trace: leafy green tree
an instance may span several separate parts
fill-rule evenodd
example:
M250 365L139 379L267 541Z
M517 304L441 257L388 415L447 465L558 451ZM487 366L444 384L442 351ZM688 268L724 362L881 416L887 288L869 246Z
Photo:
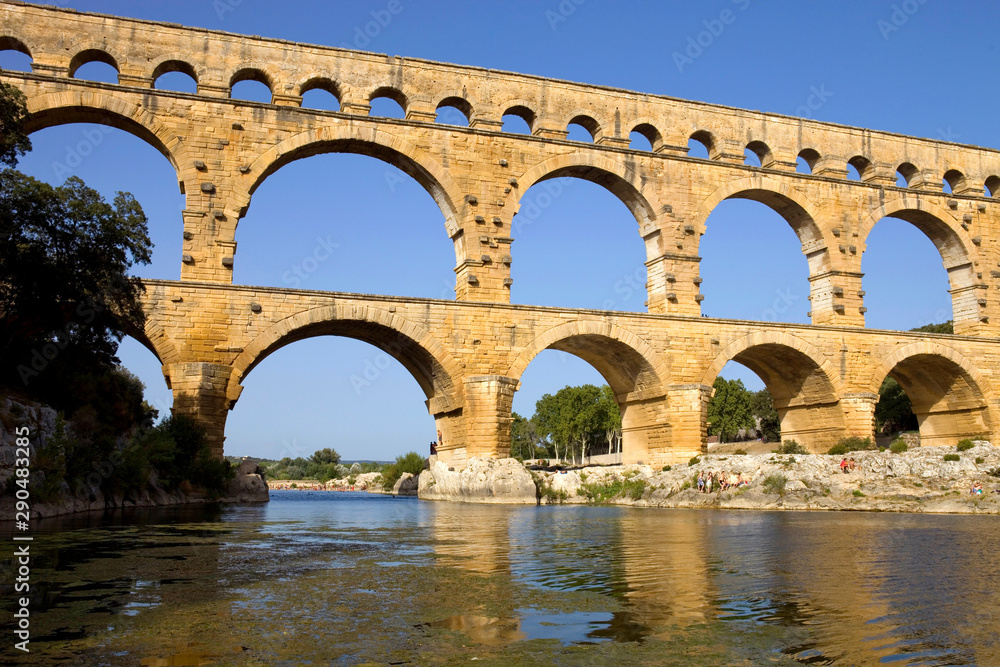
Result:
M599 388L590 384L577 387L564 387L554 395L546 394L536 404L535 416L531 419L537 424L538 433L544 436L553 446L556 459L576 457L586 458L597 441L620 439L621 416L610 388Z
M316 464L323 465L335 464L339 463L341 459L341 455L332 448L323 448L313 453L310 457L310 461Z
M527 419L514 411L511 426L511 456L522 459L535 458L538 453L538 446L541 441L541 437L538 433L537 425L534 419Z
M600 401L601 407L601 415L600 424L608 445L608 453L612 454L621 450L622 434L622 416L613 391L608 385L602 385Z
M420 454L412 451L404 455L398 456L394 463L386 464L382 469L382 485L384 489L391 490L395 484L404 473L410 473L414 475L420 474L426 467L427 459Z
M751 394L750 398L752 415L756 419L763 442L775 442L780 441L780 421L778 413L773 404L773 399L769 391L765 388Z
M28 117L28 112L24 95L20 90L10 84L0 83L0 164L15 167L19 157L31 150L30 140L23 130L24 124Z
M922 332L944 334L954 334L954 329L953 320L949 320L943 323L929 324L912 329L913 332Z
M713 384L714 394L708 405L708 420L710 433L719 436L721 442L725 442L730 438L736 435L739 430L751 428L755 425L751 409L750 394L739 379L727 380L718 376Z
M875 408L875 426L878 433L890 434L902 431L915 430L919 427L917 419L912 410L911 401L902 388L894 378L887 376L880 387L879 394L879 400Z
M62 373L115 365L119 339L125 331L142 332L144 320L140 299L143 289L140 279L127 275L133 265L149 263L151 247L145 216L133 196L119 192L112 206L77 178L69 178L63 186L54 187L9 169L0 172L0 306L0 350L11 363L4 364L6 382L30 385L57 359Z

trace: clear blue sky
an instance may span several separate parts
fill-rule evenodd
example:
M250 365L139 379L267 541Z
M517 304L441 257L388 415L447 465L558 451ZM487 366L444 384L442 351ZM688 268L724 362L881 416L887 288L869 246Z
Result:
M403 10L366 45L372 51L509 70L794 115L817 86L831 95L812 117L833 122L1000 148L996 75L1000 21L994 3L912 0L908 2L715 0L710 2L610 2L601 0L448 2L399 0ZM237 232L236 283L282 286L323 237L339 246L300 286L307 288L453 298L454 252L434 202L414 181L377 160L353 155L326 155L295 162L270 177L258 190ZM419 387L401 366L367 344L337 337L298 342L270 356L245 379L243 395L228 420L226 453L274 457L306 455L321 447L333 446L348 459L388 459L412 449L424 452L435 431ZM599 308L610 298L620 310L644 310L644 250L633 219L618 199L590 183L568 179L554 204L515 234L512 299L518 303ZM778 215L754 202L728 201L712 213L701 246L705 314L757 320L767 316L778 295L790 295L790 304L777 320L807 323L807 268L794 233ZM389 0L361 0L349 3L213 0L158 2L64 1L61 6L320 44L347 47ZM884 219L872 232L863 264L869 327L904 329L952 317L946 275L932 243L905 222ZM153 264L138 271L143 277L178 278L182 199L171 167L159 153L128 133L107 131L94 151L73 172L110 198L117 189L134 193L148 214L155 248ZM564 353L547 351L527 368L514 409L529 416L538 397L567 385L603 381L589 365ZM35 151L21 162L22 170L53 183L66 176L54 168L89 127L71 124L34 134ZM164 411L171 401L155 358L133 340L124 341L120 354L124 365L144 379L150 400ZM674 56L727 9L736 17L695 60L678 68ZM377 380L357 393L349 381L371 364L381 368ZM731 363L724 373L756 389L763 384L748 371ZM548 252L572 227L577 248L555 255ZM19 59L4 52L0 66L16 67Z

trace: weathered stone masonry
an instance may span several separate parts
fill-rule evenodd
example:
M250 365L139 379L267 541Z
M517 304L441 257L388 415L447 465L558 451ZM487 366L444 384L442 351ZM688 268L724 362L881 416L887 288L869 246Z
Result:
M997 332L1000 279L1000 151L518 74L295 43L0 1L0 45L30 54L33 72L0 72L29 97L30 131L70 122L96 122L121 128L149 142L172 162L185 198L181 281L149 281L145 343L159 356L178 411L196 414L210 429L213 445L221 455L226 414L239 398L242 380L270 351L312 335L335 334L366 340L396 357L417 378L444 438L443 457L457 459L473 454L503 455L508 449L512 397L525 366L544 348L564 349L594 364L617 393L625 419L625 459L659 465L690 457L705 445L705 409L714 377L733 358L758 373L776 400L784 435L820 450L845 434L871 435L878 387L888 373L897 378L913 401L924 444L947 444L969 435L998 436ZM355 152L385 160L413 176L437 201L456 254L456 302L232 286L236 226L264 178L293 160L324 152ZM514 220L523 193L535 183L562 176L585 178L606 187L632 211L647 252L648 314L509 306ZM752 198L778 211L798 235L810 269L811 327L701 318L698 244L710 212L727 198ZM938 247L951 284L956 337L865 330L861 258L872 226L890 214L919 227ZM232 85L247 78L266 83L273 95L270 105L230 99ZM97 59L119 71L118 85L73 79L75 69ZM197 80L197 95L153 89L158 75L183 70ZM322 87L339 98L339 113L300 108L302 93ZM370 101L380 96L395 99L407 113L403 120L369 117ZM436 110L452 105L469 118L469 128L435 124ZM501 118L511 112L527 120L532 135L502 133ZM570 122L589 129L593 144L566 140ZM709 146L708 160L687 157L691 137ZM629 149L632 130L647 136L653 151ZM746 147L761 157L761 168L743 165ZM798 156L810 163L812 174L796 173ZM847 179L847 163L859 169L861 181ZM907 187L896 187L897 170L907 178Z

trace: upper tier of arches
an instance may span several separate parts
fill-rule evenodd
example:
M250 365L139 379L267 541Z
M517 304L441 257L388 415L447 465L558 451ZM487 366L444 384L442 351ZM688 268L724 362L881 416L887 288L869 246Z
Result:
M457 108L474 130L500 130L503 116L522 117L533 135L565 141L571 128L583 128L577 139L629 151L632 132L645 137L652 152L686 156L691 139L707 147L708 159L742 165L748 150L760 168L908 188L923 191L992 198L1000 196L1000 155L928 141L755 112L727 109L576 84L544 85L536 77L491 73L454 66L434 66L418 63L373 61L369 55L333 50L318 54L313 47L302 47L302 58L288 58L288 44L269 44L267 39L247 44L238 58L208 58L213 49L195 48L178 54L175 42L167 54L149 58L147 52L158 48L154 32L140 57L126 41L84 39L71 51L55 47L13 24L0 34L0 50L13 50L42 59L38 73L72 75L89 62L103 62L119 72L119 85L153 87L162 75L179 71L194 80L199 94L230 97L234 85L249 80L263 84L271 93L270 103L300 107L304 93L321 88L337 99L338 112L367 115L373 100L392 98L410 121L432 122L441 107ZM218 34L220 48L232 37ZM199 45L206 37L192 31Z

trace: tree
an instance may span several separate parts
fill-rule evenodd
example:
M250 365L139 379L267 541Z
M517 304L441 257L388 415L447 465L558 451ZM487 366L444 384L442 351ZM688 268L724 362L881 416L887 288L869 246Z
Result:
M954 334L954 329L953 320L949 320L943 323L929 324L918 327L910 330L914 332L922 332L944 334Z
M751 412L756 421L764 442L780 442L780 421L778 413L773 404L773 398L766 388L750 394Z
M622 417L613 391L607 384L601 387L601 404L602 408L601 423L608 446L608 453L612 454L620 451L622 438Z
M536 422L538 433L545 436L553 445L555 458L588 457L593 443L606 439L614 439L621 429L621 416L610 388L599 388L590 384L577 387L565 387L554 395L546 394L536 404L535 415L532 420Z
M0 83L0 164L15 167L19 157L28 152L31 148L30 140L23 130L24 124L28 117L28 112L23 93L15 87L4 83Z
M918 426L917 420L912 410L911 401L897 381L892 376L887 376L880 387L879 394L880 398L875 408L875 427L877 433L889 434L909 430L916 430Z
M750 395L740 379L726 380L718 376L713 384L714 394L708 405L708 420L710 433L719 435L721 442L726 442L728 438L737 434L740 429L751 428L755 425L751 411Z
M511 426L511 456L523 459L536 458L538 444L542 439L538 432L538 428L534 419L527 419L514 411Z
M56 188L9 169L0 173L0 349L7 360L5 381L30 385L57 356L61 367L70 371L115 365L118 342L125 331L143 331L144 316L139 298L144 290L140 280L127 274L132 265L149 263L151 247L144 213L131 195L119 192L112 206L77 178L69 178L64 185Z
M317 464L324 465L336 464L340 462L342 456L332 448L323 448L313 453L310 457L310 461Z

